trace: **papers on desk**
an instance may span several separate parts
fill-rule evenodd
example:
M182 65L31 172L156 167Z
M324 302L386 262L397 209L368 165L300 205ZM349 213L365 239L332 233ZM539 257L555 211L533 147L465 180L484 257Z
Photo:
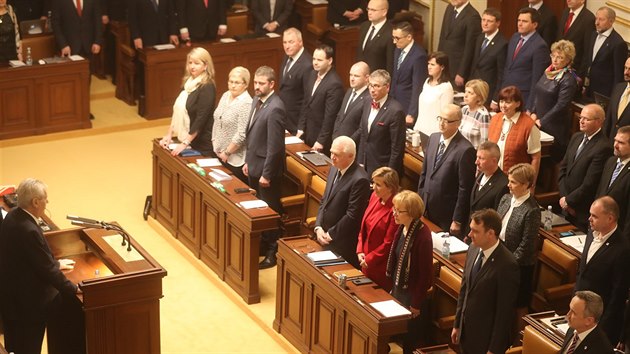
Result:
M223 181L231 180L232 178L233 177L221 170L212 168L209 174L207 175L213 179L220 182Z
M221 38L220 41L222 43L231 43L236 42L236 40L232 38Z
M554 141L554 137L552 135L548 134L541 130L540 133L540 141L543 142L552 142Z
M458 238L454 236L449 236L448 238L450 246L450 253L453 254L457 253L466 252L469 246ZM443 232L437 233L431 231L433 244L433 248L439 251L441 251L445 238L446 237L442 237L448 233Z
M285 137L285 145L294 144L304 143L303 142L303 141L295 136L289 136Z
M307 257L313 264L317 266L334 263L344 262L343 258L339 256L330 250L322 251L311 252L306 254Z
M217 167L221 166L221 161L217 158L202 158L196 160L197 164L201 167Z
M175 45L171 44L157 44L159 45L154 45L153 48L155 48L157 50L165 50L174 49L176 48Z
M9 63L10 66L13 67L19 67L27 65L22 61L18 60L10 60Z
M368 304L379 312L386 317L392 317L406 315L411 315L411 312L406 308L402 306L394 300L385 300L387 301L374 302Z
M79 55L70 55L69 58L71 61L78 61L85 60L85 58Z
M326 0L308 0L306 1L310 3L311 4L315 5L322 4L328 4L328 1Z
M276 38L280 37L280 35L276 33L270 32L271 33L266 33L266 36L270 38Z
M585 241L586 235L582 233L581 234L577 234L572 236L568 236L562 237L560 239L563 243L575 249L581 253L583 252L584 248Z
M268 206L268 205L265 201L256 199L257 200L252 200L240 202L238 203L242 208L246 209L250 209L263 208Z

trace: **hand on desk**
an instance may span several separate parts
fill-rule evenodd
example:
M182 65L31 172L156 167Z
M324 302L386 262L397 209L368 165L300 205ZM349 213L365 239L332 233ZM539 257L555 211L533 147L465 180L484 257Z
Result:
M61 49L61 56L63 57L67 57L71 55L71 50L69 46L66 46Z
M412 318L415 318L419 316L420 314L420 309L417 309L411 306L410 305L410 310L412 314L411 315Z
M172 141L173 140L169 137L165 136L159 141L159 145L164 148L168 148Z
M263 176L261 176L259 180L259 185L264 188L266 188L270 187L270 180L267 179Z
M178 156L183 150L187 148L187 145L180 143L172 150L171 155L174 156Z
M323 149L324 148L323 145L318 142L315 142L315 143L312 148L313 151L316 151L321 152Z
M58 261L60 269L61 270L73 270L76 263L74 260L68 259L59 259Z
M365 260L365 254L363 253L358 253L357 256L361 267L366 268L368 268L368 266Z
M322 228L319 228L317 231L317 241L322 245L327 245L333 240L327 232L324 232Z

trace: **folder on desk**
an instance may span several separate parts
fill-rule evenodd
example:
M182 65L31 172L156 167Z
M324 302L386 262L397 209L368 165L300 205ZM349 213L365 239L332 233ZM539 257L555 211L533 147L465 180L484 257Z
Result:
M306 254L307 258L314 264L317 266L333 263L337 263L341 261L344 261L342 257L338 255L331 251L327 250L328 251L321 251L311 252Z
M302 158L306 159L307 160L316 166L325 166L329 164L331 164L331 160L325 155L315 151L311 151L309 152L304 152L301 154Z
M333 272L333 274L337 280L343 274L345 274L347 280L350 280L358 278L364 277L364 274L359 270L354 268L352 269L337 271Z
M406 308L402 306L397 302L393 300L387 300L385 301L375 302L368 304L371 306L384 316L387 317L392 317L406 315L411 315L411 312Z

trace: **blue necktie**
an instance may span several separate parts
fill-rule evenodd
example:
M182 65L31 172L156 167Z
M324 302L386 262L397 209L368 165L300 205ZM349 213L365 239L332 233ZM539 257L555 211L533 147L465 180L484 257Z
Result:
M576 153L574 161L575 160L576 160L583 150L586 145L588 144L589 140L587 136L585 134L583 140L581 143L578 148Z
M443 141L441 142L440 143L439 148L436 156L435 163L435 167L439 166L439 164L444 154L445 150L445 145Z
M483 262L484 255L482 251L480 251L478 257L477 257L470 274L470 283L474 282L474 281L482 266Z
M400 54L398 58L397 64L397 68L396 68L398 71L403 61L405 52L403 49Z
M620 159L617 163L615 170L614 170L609 184L609 188L611 186L620 173L622 169L623 165Z
M487 48L489 41L487 37L485 38L484 39L484 40L482 44L481 51L482 52Z

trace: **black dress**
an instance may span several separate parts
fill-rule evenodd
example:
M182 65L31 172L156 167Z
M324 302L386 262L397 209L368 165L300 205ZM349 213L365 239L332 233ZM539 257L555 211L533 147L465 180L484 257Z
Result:
M0 15L0 62L7 62L10 60L17 60L17 55L15 39L15 25L8 12L6 14Z

